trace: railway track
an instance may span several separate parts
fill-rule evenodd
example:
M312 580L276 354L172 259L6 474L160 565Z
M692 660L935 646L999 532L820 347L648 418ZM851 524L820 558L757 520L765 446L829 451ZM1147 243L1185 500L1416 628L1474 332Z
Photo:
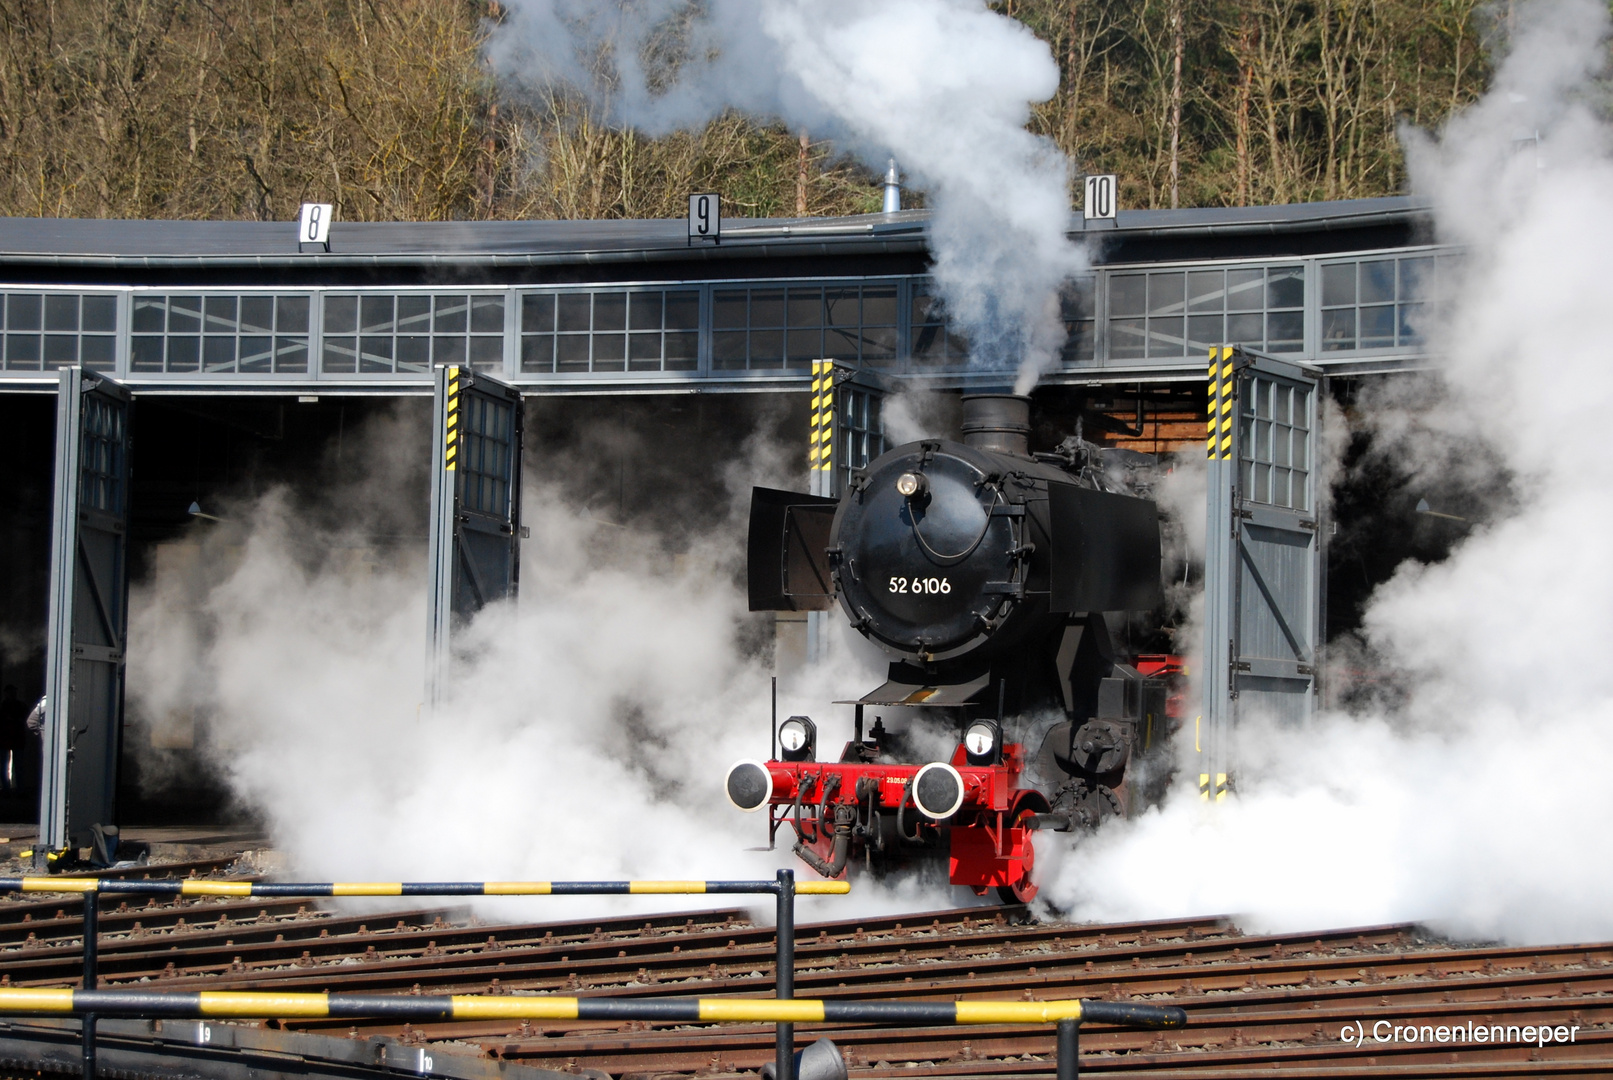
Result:
M1613 1071L1613 943L1535 948L1461 946L1444 942L1409 924L1304 934L1249 935L1224 918L1202 918L1097 926L1032 922L1022 908L842 920L798 927L797 996L877 998L1134 999L1189 1008L1190 1027L1165 1034L1089 1027L1083 1034L1083 1068L1090 1072L1175 1077L1268 1075L1405 1077L1598 1075ZM140 984L153 989L247 989L519 994L767 996L773 985L772 933L737 909L531 924L480 923L463 907L437 907L356 916L306 900L206 899L106 905L101 916L102 986ZM359 1037L389 1035L459 1053L572 1071L599 1070L630 1080L738 1076L771 1059L773 1030L763 1025L690 1026L569 1022L396 1024L298 1021L287 1029ZM804 1038L828 1034L844 1049L854 1080L1046 1077L1053 1071L1052 1032L999 1027L903 1029L801 1025ZM0 904L0 983L62 986L78 979L81 921L75 899ZM1370 1034L1359 1047L1340 1039L1347 1024L1398 1026L1577 1028L1572 1044L1374 1042Z

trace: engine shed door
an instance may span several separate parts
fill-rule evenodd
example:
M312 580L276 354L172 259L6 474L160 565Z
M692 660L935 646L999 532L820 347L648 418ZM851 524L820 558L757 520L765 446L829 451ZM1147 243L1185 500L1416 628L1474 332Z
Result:
M128 617L127 539L129 515L130 391L107 378L75 367L59 372L52 545L48 610L46 693L39 839L42 852L92 846L94 827L116 825L116 795L122 728Z
M1230 347L1212 348L1209 372L1208 493L1205 586L1204 706L1195 733L1201 795L1219 800L1229 788L1232 737L1240 720L1260 714L1284 723L1301 723L1312 715L1318 696L1324 589L1318 495L1315 486L1319 395L1324 387L1319 370Z
M445 693L451 658L451 632L487 604L516 596L519 576L522 430L523 412L518 390L468 367L444 366L434 371L433 450L429 556L427 702L435 706Z

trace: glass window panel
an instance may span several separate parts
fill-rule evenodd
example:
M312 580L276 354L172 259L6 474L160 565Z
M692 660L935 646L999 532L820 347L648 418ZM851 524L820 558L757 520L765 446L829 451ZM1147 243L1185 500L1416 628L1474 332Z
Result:
M204 305L205 316L203 326L204 333L213 334L235 334L238 328L237 314L238 308L238 298L234 296L224 296L210 295L205 298Z
M203 352L203 369L210 372L234 370L236 362L236 340L234 336L210 335L204 339Z
M1393 346L1395 341L1395 309L1393 304L1360 308L1360 344L1363 349L1380 348Z
M665 327L669 330L684 330L697 331L699 327L699 293L692 291L680 291L665 293Z
M1291 402L1292 388L1287 386L1278 384L1274 386L1273 395L1273 418L1278 422L1284 424L1291 424Z
M694 332L667 332L664 339L665 357L664 366L665 370L693 370L697 367L699 335Z
M662 294L658 292L631 293L629 307L629 330L659 330L662 325Z
M336 373L351 373L356 371L357 351L356 339L350 337L344 338L336 338L326 337L323 342L323 348L321 358L321 371Z
M1060 314L1064 321L1071 322L1089 319L1094 316L1095 299L1094 292L1095 282L1090 277L1070 280L1060 291Z
M1285 267L1283 268L1271 268L1268 273L1267 292L1267 309L1282 308L1298 308L1304 305L1304 271L1302 267Z
M1109 312L1111 317L1144 315L1146 309L1146 274L1115 274L1109 278Z
M172 372L193 372L199 370L200 354L200 338L193 336L171 336L166 339L166 370ZM172 318L172 305L169 312Z
M1303 313L1298 311L1269 314L1267 318L1267 349L1272 352L1297 352L1303 349Z
M1109 325L1109 355L1114 358L1142 358L1145 354L1146 332L1146 321L1140 318L1112 320Z
M46 369L76 366L78 361L77 350L78 339L76 334L45 334L44 339L44 365Z
M931 325L929 326L914 326L911 346L912 354L915 359L921 360L942 358L945 353L945 337L938 327Z
M6 328L11 331L36 331L41 329L42 298L37 295L18 295L14 294L7 297ZM160 309L154 329L162 330ZM161 304L163 298L156 298L157 304Z
M1153 357L1163 357L1182 356L1184 352L1184 320L1180 317L1153 317L1148 320L1148 356Z
M746 344L747 334L743 331L726 331L713 333L713 367L728 370L744 368L746 364Z
M114 332L116 328L116 317L117 297L108 295L87 295L82 299L82 329L87 332Z
M523 372L550 372L554 370L554 336L549 334L523 336L521 346L521 368Z
M589 362L589 340L587 335L577 334L562 334L557 337L557 357L556 362L557 370L562 372L587 371Z
M1067 324L1068 335L1063 350L1063 358L1069 362L1080 362L1093 360L1095 353L1095 339L1094 320L1086 320Z
M44 297L45 330L76 332L79 328L79 296L55 294ZM47 344L47 364L49 361L49 349Z
M864 325L879 326L894 326L898 320L897 290L895 285L879 285L875 286L864 286L862 290L862 321Z
M924 323L939 323L943 317L938 298L916 287L911 298L911 314L913 325Z
M1165 314L1180 314L1184 305L1185 274L1180 272L1168 272L1147 274L1148 313L1152 315Z
M1187 276L1187 299L1189 312L1222 312L1225 306L1225 287L1224 272L1219 270L1189 272Z
M393 358L394 339L390 336L367 336L359 338L359 372L364 373L373 373L390 372L394 371Z
M604 292L594 294L593 331L620 331L626 328L626 294L619 292ZM596 348L596 360L599 355Z
M747 324L747 310L748 292L744 290L720 290L713 293L713 324L715 328L744 328Z
M425 371L430 369L431 338L423 334L397 336L395 344L397 365L399 371Z
M1284 425L1278 425L1273 428L1272 443L1272 460L1274 464L1286 467L1289 463L1289 447L1291 439L1291 429Z
M1322 297L1321 302L1324 307L1350 305L1356 303L1356 276L1354 263L1325 265L1321 268L1322 288Z
M282 333L305 334L309 329L309 309L310 299L305 296L282 296L276 298L277 330Z
M474 335L469 338L469 361L472 368L482 371L496 371L503 367L503 340L502 336L486 335Z
M1308 509L1308 476L1304 473L1296 473L1293 477L1293 486L1292 507L1303 510Z
M245 296L240 298L239 316L241 333L267 334L274 330L273 320L275 304L275 298L271 296Z
M1256 379L1252 382L1251 396L1254 404L1254 415L1258 418L1269 419L1272 414L1271 394L1272 386L1270 380Z
M306 338L292 337L276 337L274 367L275 372L294 373L305 373L308 369L308 356L309 346Z
M5 334L5 366L16 371L33 371L39 367L39 334ZM161 348L163 348L163 339L155 339L158 350L156 368L151 368L147 371L161 371Z
M1296 389L1295 393L1293 423L1300 429L1309 428L1310 391L1303 389Z
M522 331L527 332L552 332L555 328L555 297L551 294L525 294L521 300Z
M1263 347L1264 337L1263 317L1258 312L1248 314L1229 314L1227 318L1226 343L1246 345L1258 348Z
M825 312L825 324L831 327L854 328L858 327L861 321L859 292L855 287L843 289L826 289L824 300ZM890 321L894 322L894 304L892 308ZM792 313L795 296L792 291Z
M857 328L831 328L823 332L822 358L856 361L860 358L862 335ZM797 337L804 339L809 331L791 331L790 343L792 351L798 347Z
M1260 311L1264 309L1265 273L1264 269L1233 269L1227 271L1226 299L1228 312L1249 312Z
M752 289L750 297L750 325L754 327L771 328L784 326L784 292L780 289Z
M477 295L471 297L471 324L470 328L473 333L502 333L504 326L504 297L500 295Z
M778 367L783 359L783 333L780 329L772 331L753 331L750 336L749 348L750 352L750 367L755 368Z
M434 320L432 329L439 334L456 334L466 332L468 321L468 298L463 295L437 295L432 298L434 306Z
M862 337L861 348L862 360L869 362L886 362L894 360L897 354L897 329L893 326L887 327L871 326L865 328Z
M131 339L131 369L135 371L161 371L163 364L163 341L161 337L153 336L136 336ZM8 366L10 366L10 339L18 335L9 335L8 340Z
M357 331L357 296L326 296L324 304L324 329L326 333L337 334L349 334Z
M659 370L661 354L661 336L659 332L640 332L629 335L629 369L636 371L650 371ZM635 295L633 299L635 309L639 296Z
M1355 348L1356 326L1356 313L1354 308L1322 311L1322 347L1324 351L1346 350Z
M80 361L84 366L96 371L111 371L114 366L114 356L115 338L111 336L95 335L85 335L80 341Z
M1399 272L1400 276L1398 297L1402 300L1427 299L1432 291L1434 267L1434 259L1429 257L1403 259L1399 260Z
M810 329L798 328L789 331L787 339L788 357L791 362L809 361L823 357L823 335L821 330L814 328Z
M390 334L395 330L394 313L395 296L360 296L360 332L366 334ZM368 351L369 346L365 345L361 351Z
M273 370L273 357L272 338L265 336L242 336L239 342L239 369L243 372L269 372Z
M1289 505L1288 490L1289 473L1286 468L1274 467L1272 471L1272 484L1273 488L1271 501L1276 505L1285 507Z
M1395 260L1391 259L1364 261L1359 264L1359 299L1362 304L1392 302L1395 298Z
M457 334L452 335L438 335L433 338L433 364L462 365L466 363L466 351L465 338Z
M1222 344L1223 317L1219 315L1198 315L1188 317L1189 350L1197 352L1206 352L1210 346Z
M1422 324L1426 316L1427 305L1421 303L1399 304L1399 341L1402 345L1421 344L1424 339Z
M622 333L605 333L593 335L593 371L621 371L625 369L626 335ZM596 299L596 318L598 314L598 304Z
M168 317L167 328L170 333L199 333L201 326L201 298L197 296L170 296L168 300Z
M557 297L558 329L562 331L588 331L591 327L591 313L592 295L587 293L562 293Z
M813 328L823 325L823 290L819 288L809 289L792 287L788 290L787 309L788 326L792 328Z
M415 294L402 294L397 299L396 329L399 334L429 334L431 330L431 311L432 299L429 295Z

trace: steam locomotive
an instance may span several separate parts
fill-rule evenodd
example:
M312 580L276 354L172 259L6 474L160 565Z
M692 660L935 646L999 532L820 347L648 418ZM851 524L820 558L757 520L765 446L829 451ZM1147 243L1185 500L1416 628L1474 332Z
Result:
M886 683L852 703L855 734L835 761L819 760L816 725L806 716L792 716L776 729L775 758L733 764L725 780L728 799L743 812L768 810L770 838L786 823L795 832L795 854L824 877L840 877L856 862L881 875L923 860L946 861L949 882L1020 903L1035 897L1033 831L1085 829L1144 804L1166 780L1167 696L1180 665L1167 655L1122 659L1104 613L1152 611L1161 603L1161 523L1154 502L1129 491L1121 476L1145 456L1099 448L1076 434L1050 453L1029 452L1029 399L1003 393L963 398L963 441L925 440L894 448L854 473L838 501L757 487L752 494L747 579L752 610L827 610L837 603L854 628L891 657ZM957 740L948 759L924 761L917 748L926 732ZM863 730L867 709L895 711Z

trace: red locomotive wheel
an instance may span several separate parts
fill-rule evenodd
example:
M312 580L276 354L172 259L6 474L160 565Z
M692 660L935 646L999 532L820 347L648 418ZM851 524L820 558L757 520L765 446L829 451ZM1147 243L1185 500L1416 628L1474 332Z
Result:
M1034 848L1028 833L1025 838L1022 860L1024 875L1011 885L998 886L997 890L1000 898L1004 903L1015 904L1028 904L1035 898L1039 890L1033 880L1034 860ZM1026 818L1035 815L1038 811L1030 806L1022 806L1013 819L1015 827Z

